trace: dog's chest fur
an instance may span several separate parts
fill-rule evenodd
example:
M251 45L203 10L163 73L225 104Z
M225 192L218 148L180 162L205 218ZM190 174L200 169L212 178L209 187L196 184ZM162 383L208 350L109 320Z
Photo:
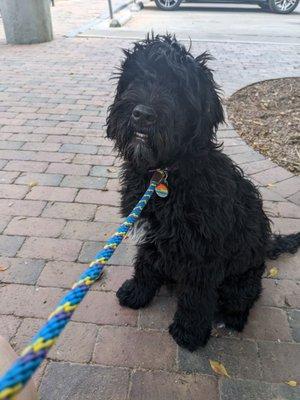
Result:
M137 226L135 233L139 243L153 243L162 260L166 275L177 280L183 269L190 268L194 270L194 266L190 266L189 259L201 266L204 260L213 260L218 254L218 259L224 264L231 264L232 269L241 257L247 260L243 251L245 241L252 242L254 237L260 238L253 248L246 248L249 253L249 259L254 258L258 264L264 256L263 248L266 244L262 241L267 238L269 226L262 209L261 201L257 196L257 192L253 185L234 168L227 157L218 152L214 156L220 161L213 160L207 162L207 166L192 170L187 167L168 175L169 196L165 198L159 198L155 192L142 213L140 222ZM123 167L121 208L124 216L128 215L148 187L152 175L147 172L141 173L125 164ZM249 267L245 261L245 269Z

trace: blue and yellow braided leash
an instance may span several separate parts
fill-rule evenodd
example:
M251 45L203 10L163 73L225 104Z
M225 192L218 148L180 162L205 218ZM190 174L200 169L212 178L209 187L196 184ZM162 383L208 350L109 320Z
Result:
M113 254L115 250L139 217L142 211L151 197L157 185L165 178L166 174L162 170L157 170L153 175L148 188L140 200L130 214L111 237L107 241L103 249L97 253L95 259L91 263L86 271L81 274L78 281L74 284L72 288L60 302L45 324L35 336L29 346L25 348L21 355L18 359L0 380L0 400L5 400L13 398L16 394L20 392L46 357L47 353L55 343L58 337L69 321L73 313L83 299L93 283L99 278L103 271L104 266Z

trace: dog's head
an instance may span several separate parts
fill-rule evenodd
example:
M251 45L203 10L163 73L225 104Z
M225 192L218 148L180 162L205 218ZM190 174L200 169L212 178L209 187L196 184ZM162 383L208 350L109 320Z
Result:
M213 145L218 124L223 121L223 111L211 70L206 65L210 57L206 52L194 58L188 50L173 37L167 35L147 37L144 41L135 43L133 50L125 50L125 57L120 70L116 95L113 103L110 107L107 122L107 136L115 141L115 147L126 160L144 168L161 168L170 166L183 155L188 156Z

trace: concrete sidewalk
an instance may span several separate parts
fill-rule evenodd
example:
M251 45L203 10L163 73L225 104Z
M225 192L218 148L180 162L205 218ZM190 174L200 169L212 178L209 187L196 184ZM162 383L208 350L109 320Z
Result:
M75 38L59 38L51 43L28 46L7 46L0 43L0 168L0 266L8 269L0 273L0 334L8 338L17 351L21 350L47 317L59 300L120 221L118 214L119 195L118 168L120 162L112 150L112 143L105 138L104 125L107 105L111 102L115 86L109 80L113 66L119 64L121 49L130 45L129 39ZM116 301L115 292L123 281L131 275L134 246L127 239L113 258L104 278L93 287L36 377L42 400L92 399L138 400L294 400L300 397L299 387L293 388L284 383L291 380L300 381L300 272L299 268L300 254L282 257L268 266L280 269L277 278L264 278L264 293L252 312L245 332L241 336L218 330L205 349L191 353L177 347L166 332L176 306L175 300L164 290L147 309L136 311L121 308ZM223 85L226 96L248 83L280 76L300 74L296 66L298 57L293 44L284 46L276 45L195 42L193 46L194 55L207 49L217 58L213 63L218 81ZM219 137L225 144L225 151L242 167L261 188L266 207L273 217L274 229L286 233L299 230L300 178L277 166L247 146L229 124L219 130ZM221 361L232 378L220 378L210 369L209 360Z

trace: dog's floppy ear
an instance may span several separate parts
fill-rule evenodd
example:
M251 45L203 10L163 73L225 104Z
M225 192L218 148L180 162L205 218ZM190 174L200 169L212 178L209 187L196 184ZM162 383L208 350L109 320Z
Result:
M215 82L213 77L212 70L207 66L207 62L212 59L210 55L206 52L195 58L197 65L197 69L198 81L196 87L198 106L200 109L200 117L202 121L202 125L204 124L206 129L212 130L214 132L216 131L220 123L224 122L224 114L221 100L219 96L219 87Z

